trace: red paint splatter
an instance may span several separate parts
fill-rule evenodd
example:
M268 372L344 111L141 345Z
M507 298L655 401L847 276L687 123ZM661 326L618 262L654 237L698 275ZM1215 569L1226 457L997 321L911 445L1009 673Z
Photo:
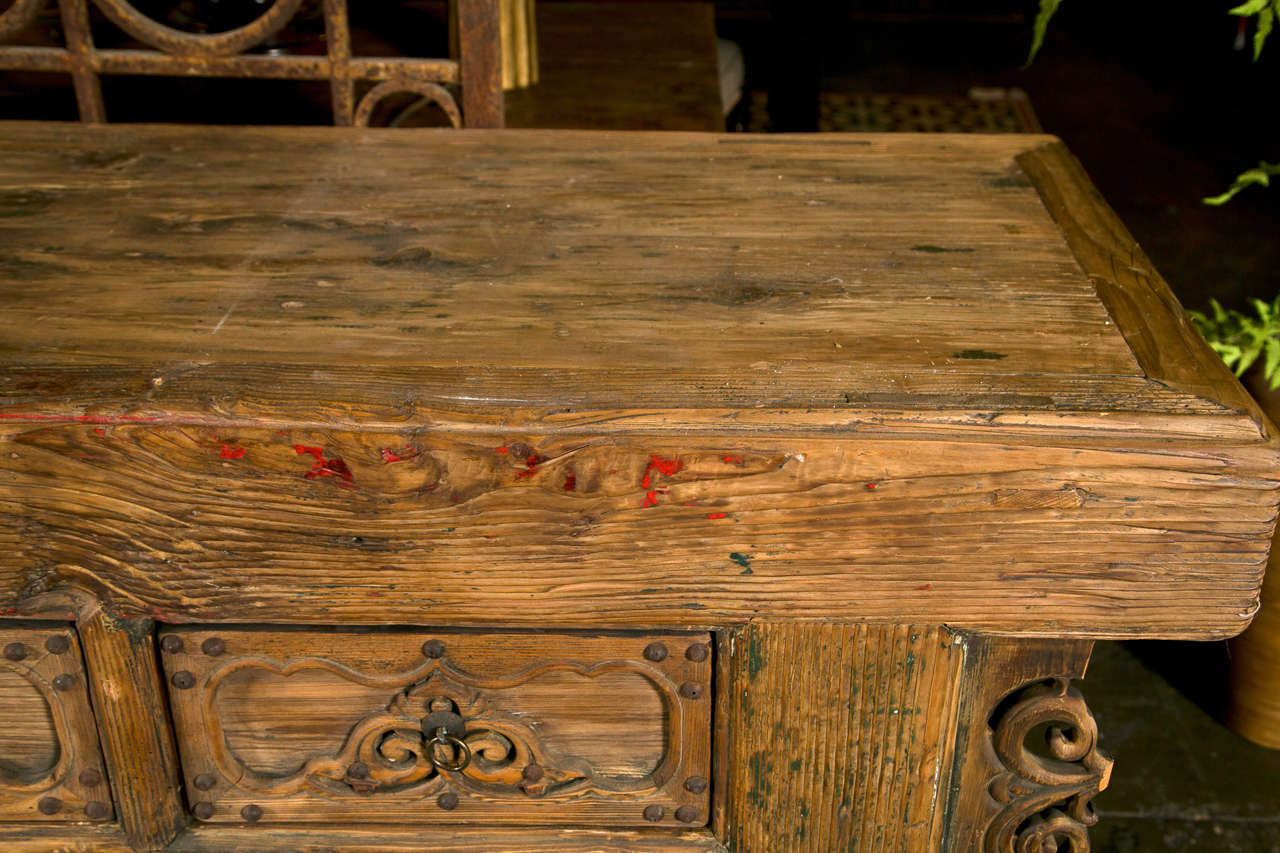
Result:
M657 506L658 504L657 493L654 491L648 491L644 500L642 506L646 507Z
M563 487L564 491L570 492L576 490L576 475L571 472L566 475L566 478Z
M641 486L646 490L650 488L652 472L656 471L668 477L673 476L681 470L684 466L683 462L677 458L667 459L652 454L641 481Z
M868 491L873 491L877 488L877 484L873 482L865 484Z
M303 475L307 479L334 477L342 481L339 485L348 485L353 483L353 474L345 462L340 456L325 460L323 448L319 447L295 444L294 449L299 455L308 454L314 457L312 468Z
M389 448L381 448L379 452L383 462L388 464L411 459L418 457L424 452L420 449L412 446L408 446L397 450L393 450Z
M509 454L509 448L505 446L495 448L495 452L501 454Z
M727 456L723 456L723 463L730 464L743 465L743 457Z
M917 587L917 589L923 591L932 589L932 584L924 584L924 585Z
M240 459L244 457L247 449L223 443L222 442L220 452L220 458L227 459Z
M93 429L94 433L100 436L106 436L106 430L100 427Z
M537 473L540 465L548 460L548 457L544 457L532 452L525 460L526 470L517 472L516 477L520 479L531 477Z
M461 499L461 495L456 492L452 492L450 496L451 501L455 503L459 502Z
M723 519L727 517L727 513L721 512L715 512L713 513L708 513L706 516L707 519L716 520Z

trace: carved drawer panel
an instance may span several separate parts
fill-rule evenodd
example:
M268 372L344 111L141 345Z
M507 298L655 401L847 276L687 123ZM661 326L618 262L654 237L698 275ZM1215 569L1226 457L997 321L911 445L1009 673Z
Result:
M239 630L174 628L163 631L160 640L190 807L198 819L211 822L359 822L565 824L698 826L707 823L711 719L711 637L692 633L601 635L554 633Z
M112 802L100 749L95 720L90 706L80 646L75 633L67 623L0 623L0 820L25 821L106 821L113 817Z

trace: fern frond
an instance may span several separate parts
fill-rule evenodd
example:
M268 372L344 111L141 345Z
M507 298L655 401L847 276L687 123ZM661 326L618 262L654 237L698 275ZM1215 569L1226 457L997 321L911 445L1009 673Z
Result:
M1273 164L1262 161L1256 168L1245 171L1238 176L1227 191L1219 195L1202 199L1203 203L1208 205L1217 206L1224 204L1241 191L1253 185L1269 186L1271 176L1280 175L1280 163Z
M1026 63L1024 67L1029 66L1033 61L1041 47L1050 21L1060 6L1061 0L1039 0L1039 6L1033 26L1032 41ZM1265 4L1269 0L1261 0Z

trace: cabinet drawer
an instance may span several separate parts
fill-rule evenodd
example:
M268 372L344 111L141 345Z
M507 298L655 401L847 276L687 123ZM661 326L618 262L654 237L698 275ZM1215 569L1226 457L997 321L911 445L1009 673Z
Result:
M112 801L102 759L96 725L87 694L86 678L78 638L69 624L20 624L0 624L0 820L24 821L104 821L113 817Z
M711 725L711 637L707 634L675 633L622 635L445 631L328 631L173 628L162 631L160 642L190 806L197 818L210 822L311 822L480 823L698 826L707 823Z

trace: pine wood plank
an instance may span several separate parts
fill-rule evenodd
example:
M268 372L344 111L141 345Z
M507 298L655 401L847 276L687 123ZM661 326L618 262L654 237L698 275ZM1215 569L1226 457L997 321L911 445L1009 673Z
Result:
M123 621L99 610L81 615L77 625L83 645L100 735L115 800L117 817L126 838L136 849L147 850L165 847L187 824L178 791L179 780L177 757L167 720L168 714L154 654L154 624L149 620Z
M243 853L273 849L312 853L414 853L428 849L433 853L474 853L482 850L486 853L687 853L725 853L725 848L705 831L675 833L656 831L616 831L592 829L492 828L461 828L432 830L429 847L425 845L421 830L404 831L351 827L320 829L260 827L220 827L196 826L180 836L168 849L177 853Z

